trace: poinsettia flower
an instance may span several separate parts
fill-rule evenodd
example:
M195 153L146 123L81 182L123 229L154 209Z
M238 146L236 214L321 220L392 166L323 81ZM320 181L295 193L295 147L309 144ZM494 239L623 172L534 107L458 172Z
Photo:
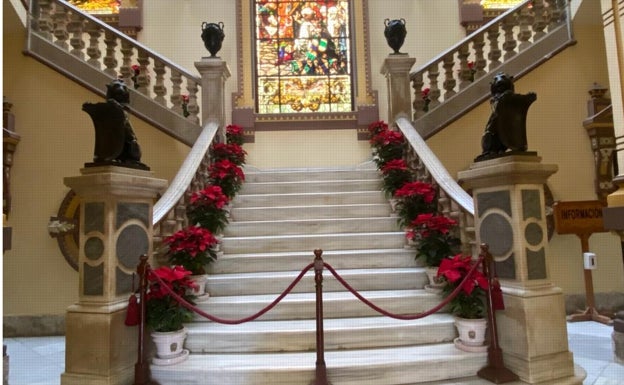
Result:
M405 184L395 192L395 197L398 198L410 197L421 196L425 203L432 203L435 198L436 192L434 188L431 184L423 182L417 181L409 182Z
M202 190L192 194L189 201L192 206L204 206L213 207L217 209L221 209L229 203L229 199L223 192L220 186L213 185L209 185Z
M229 135L242 135L243 133L243 128L237 125L230 125L226 126L226 134Z
M401 159L393 159L395 160L390 160L383 165L381 169L381 170L383 174L387 174L391 171L396 170L404 171L408 170L407 164L406 164L405 160Z

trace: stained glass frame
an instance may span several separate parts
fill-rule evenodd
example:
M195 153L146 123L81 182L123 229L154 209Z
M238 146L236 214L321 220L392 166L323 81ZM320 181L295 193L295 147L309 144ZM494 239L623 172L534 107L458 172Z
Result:
M354 107L351 19L351 0L298 1L292 0L253 0L256 95L256 111L261 114L308 113L320 112L327 113L352 112Z

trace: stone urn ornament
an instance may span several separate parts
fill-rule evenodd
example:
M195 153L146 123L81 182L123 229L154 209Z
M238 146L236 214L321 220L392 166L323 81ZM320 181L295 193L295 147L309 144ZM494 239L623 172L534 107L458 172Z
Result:
M225 35L223 30L224 22L214 23L202 22L202 30L201 37L207 50L211 53L211 57L215 58L217 53L221 48Z
M385 19L384 22L385 26L384 33L387 43L394 52L393 54L401 54L399 51L403 44L407 33L405 25L405 20L401 18L393 20Z

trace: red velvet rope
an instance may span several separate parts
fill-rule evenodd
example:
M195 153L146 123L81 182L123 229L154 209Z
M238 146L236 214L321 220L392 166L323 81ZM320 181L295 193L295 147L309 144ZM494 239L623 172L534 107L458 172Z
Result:
M374 310L383 315L392 318L402 320L413 320L423 318L437 312L449 303L454 298L459 294L465 282L472 277L477 267L483 262L484 257L480 255L478 260L461 282L444 300L434 307L427 311L421 313L409 315L404 315L391 313L377 306L365 298L353 288L335 271L331 265L324 263L324 265L342 285L362 302Z
M154 274L157 280L169 293L172 297L178 301L181 305L190 310L214 322L232 325L240 324L254 320L266 313L278 304L285 296L289 294L292 290L309 270L314 267L314 263L311 263L306 266L289 286L270 304L256 313L250 316L241 319L231 320L221 318L208 314L187 301L181 296L176 293L157 276Z
M396 314L387 311L379 307L365 298L344 280L336 271L332 266L324 262L322 263L344 287L366 305L381 314L388 317L401 320L413 320L423 318L437 312L445 306L459 294L465 282L472 277L477 268L484 260L484 256L479 256L478 260L461 282L444 300L434 307L422 313L406 315ZM285 296L289 294L292 290L309 270L314 267L314 262L306 266L289 286L270 304L256 313L250 316L241 319L231 320L221 318L208 314L187 301L181 296L176 293L163 281L157 275L153 275L160 284L167 290L169 294L183 306L188 309L214 322L233 325L240 324L254 320L266 313L278 304Z

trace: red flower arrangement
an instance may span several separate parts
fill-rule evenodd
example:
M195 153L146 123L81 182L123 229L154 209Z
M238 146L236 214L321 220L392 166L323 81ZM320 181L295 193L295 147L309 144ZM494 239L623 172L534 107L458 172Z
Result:
M235 164L240 166L245 163L246 152L240 145L233 143L217 143L212 146L211 154L214 160L215 161L228 160Z
M387 125L382 125L378 133L370 138L369 142L373 148L373 159L379 169L389 161L403 158L403 155L405 147L405 138L401 132L388 129Z
M188 301L193 305L193 296L187 295L188 289L195 289L196 285L189 277L192 273L181 266L162 266L155 270L151 270L148 274L149 287L146 297L146 323L153 331L160 332L167 332L176 331L182 329L184 322L191 322L194 312L182 306L176 299L175 300L167 289L168 288Z
M382 131L388 130L388 124L383 121L375 121L368 126L368 131L370 135L371 138L376 135L380 133Z
M226 137L227 143L231 143L236 144L242 146L244 141L244 132L243 128L237 125L229 125L227 126L226 127Z
M461 244L460 239L454 236L451 231L455 229L457 225L456 221L441 215L430 213L420 214L410 223L405 235L408 239L417 241L417 251L416 258L423 258L426 265L432 267L439 266L444 259L458 252Z
M461 318L475 319L484 317L486 311L484 299L485 294L489 287L488 279L483 273L481 268L477 268L471 277L461 287L459 294L449 302L452 313ZM441 263L438 270L438 277L444 277L448 283L444 288L444 292L447 296L456 289L468 274L476 262L472 260L472 256L465 256L461 254L457 254L451 258L445 258Z
M400 145L404 144L405 140L402 133L398 131L394 131L387 129L385 129L380 131L377 135L373 136L370 140L371 145L375 147L380 147L392 145Z
M421 96L425 103L423 109L423 111L427 112L429 109L429 105L431 101L429 96L430 90L431 89L427 87L427 88L422 89L421 94Z
M230 199L234 197L241 187L245 179L245 176L242 168L229 160L225 159L213 163L209 168L209 178L211 179L212 183L221 187L224 194Z
M196 224L216 234L223 230L228 223L227 213L224 207L228 204L230 200L223 192L221 186L210 185L201 190L192 194L189 200L189 208L187 211L187 215L191 223Z
M184 94L182 95L181 96L181 104L183 112L183 116L187 118L190 114L188 110L189 96L188 94Z
M428 183L417 181L405 183L394 192L394 197L399 199L397 207L399 218L399 224L402 226L408 226L419 214L435 212L436 208L436 191L433 185Z
M383 178L383 184L382 188L388 196L394 196L397 190L402 186L411 180L411 173L406 163L403 159L395 159L387 161L382 167L381 171Z
M131 66L132 72L133 74L131 78L133 82L135 90L136 88L137 90L139 86L138 81L138 77L140 74L141 73L140 66L135 64Z
M213 261L217 258L214 248L219 242L210 230L197 226L189 226L164 239L163 243L169 247L168 253L167 253L169 261L172 265L180 265L194 274L205 274L204 266Z

